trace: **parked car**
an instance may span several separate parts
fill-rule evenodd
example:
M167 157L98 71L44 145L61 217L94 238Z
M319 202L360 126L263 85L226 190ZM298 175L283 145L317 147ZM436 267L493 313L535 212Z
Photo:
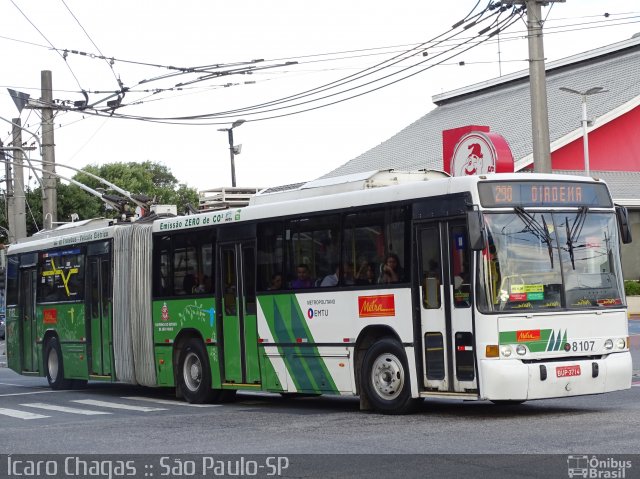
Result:
M5 318L4 316L0 316L0 339L5 339Z

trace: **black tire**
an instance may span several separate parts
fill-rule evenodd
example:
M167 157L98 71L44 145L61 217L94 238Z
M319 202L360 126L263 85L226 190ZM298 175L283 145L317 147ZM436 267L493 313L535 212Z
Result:
M409 372L405 352L401 345L396 340L385 338L374 343L367 351L364 358L360 379L361 387L375 410L384 414L404 414L411 411L418 402L411 397Z
M199 404L210 402L214 399L218 399L211 388L211 375L208 357L201 341L194 339L189 339L185 345L180 354L177 373L177 383L184 398L188 403Z
M64 378L64 371L63 358L60 345L58 339L55 337L51 337L45 344L43 352L43 362L44 372L50 387L54 390L70 389L72 385L72 381Z

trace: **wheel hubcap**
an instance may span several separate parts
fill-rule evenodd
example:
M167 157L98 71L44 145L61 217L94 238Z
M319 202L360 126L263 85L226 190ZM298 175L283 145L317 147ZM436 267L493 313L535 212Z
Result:
M188 389L195 392L199 389L202 379L202 365L197 355L193 353L189 353L185 360L183 370L183 376L184 382Z
M376 359L372 368L371 379L374 391L383 399L388 400L392 400L398 397L402 390L404 383L404 370L401 362L396 356L387 353L380 356Z
M57 354L55 350L52 348L49 352L47 360L47 366L49 374L50 379L54 382L56 381L58 375L59 363Z

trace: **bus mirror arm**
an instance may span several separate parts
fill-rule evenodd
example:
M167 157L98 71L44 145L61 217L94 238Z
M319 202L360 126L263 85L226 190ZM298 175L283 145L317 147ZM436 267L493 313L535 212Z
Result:
M486 238L486 231L482 213L478 209L475 209L467 211L467 222L470 248L475 251L479 251L485 249L487 243Z
M628 211L626 207L618 205L615 205L616 213L617 218L621 236L621 240L623 244L628 244L632 242L632 238L631 231L629 223L628 215Z

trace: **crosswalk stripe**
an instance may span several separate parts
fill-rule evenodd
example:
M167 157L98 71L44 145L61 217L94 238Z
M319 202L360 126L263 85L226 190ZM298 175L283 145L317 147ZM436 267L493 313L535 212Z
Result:
M0 397L15 396L25 395L42 394L46 394L63 392L64 391L46 390L44 391L33 391L16 393L12 393L0 394Z
M133 396L129 396L127 397L122 397L122 399L142 401L152 402L154 403L172 405L205 408L209 407L218 407L222 405L218 404L192 404L187 402L176 400L158 399L145 397Z
M25 420L47 418L51 416L49 416L28 412L17 410L2 408L0 408L0 414L8 416Z
M84 415L101 415L112 414L111 412L90 410L74 408L63 406L51 404L43 403L27 403L25 404L21 404L21 406L31 407L36 408L55 411Z
M158 408L142 406L137 406L111 402L88 399L82 400L73 400L72 402L89 405L109 408L118 409L131 410L145 412L160 411L164 411L168 409L164 408Z

